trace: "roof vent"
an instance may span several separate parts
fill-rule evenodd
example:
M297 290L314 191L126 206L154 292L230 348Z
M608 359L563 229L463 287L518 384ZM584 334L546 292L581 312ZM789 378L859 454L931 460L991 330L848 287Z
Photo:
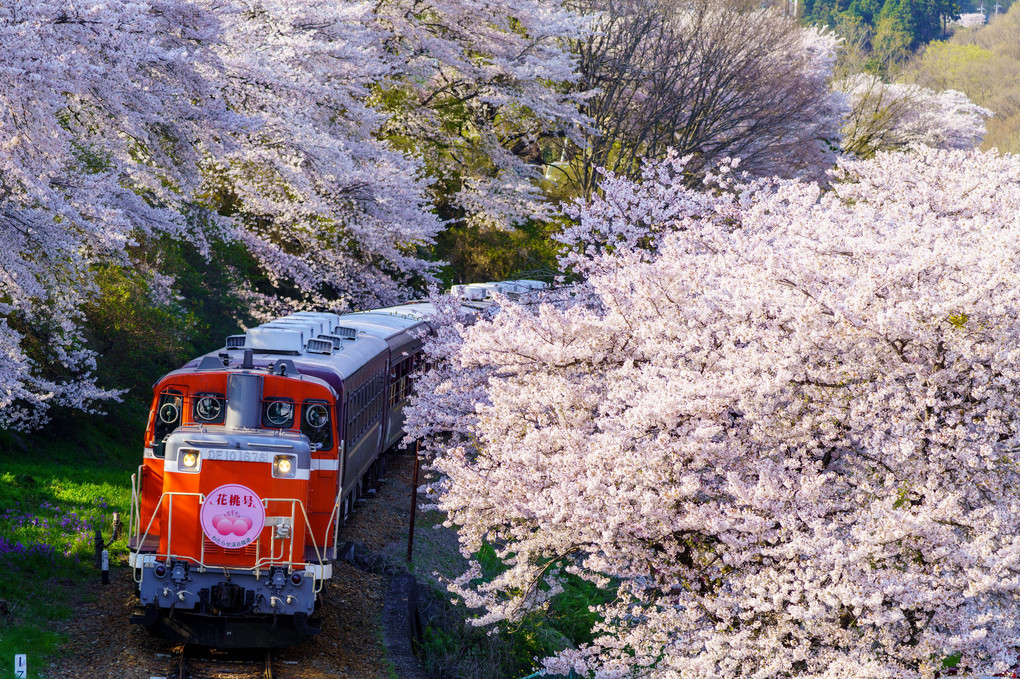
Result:
M532 290L538 290L549 289L549 284L541 281L526 279L519 279L512 282Z
M344 338L336 335L320 334L317 339L331 342L334 349L343 349Z
M323 328L322 332L329 333L332 329L340 324L341 319L338 314L326 312L315 312L301 311L289 315L283 318L290 320L291 319L314 320L323 324Z
M309 353L324 354L328 355L332 353L334 346L332 341L320 339L309 339L306 346L306 349Z
M300 317L289 316L277 319L270 323L274 325L291 325L303 327L310 329L314 335L325 330L325 323L319 319L307 317Z
M358 330L350 327L338 326L333 331L332 335L348 340L356 340L357 338Z
M313 337L321 331L321 323L313 320L301 319L292 319L284 318L274 320L263 325L269 327L301 330L305 339Z
M283 327L258 326L248 331L249 347L258 351L267 352L285 352L297 354L301 353L303 346L304 333L297 329L291 329Z
M226 349L240 349L244 348L247 335L242 334L240 335L231 335L226 338Z
M276 330L284 330L298 333L301 339L302 344L309 339L314 336L308 327L296 325L279 323L275 321L258 326L260 327L258 328Z
M456 296L462 300L469 301L482 301L491 297L491 293L494 288L493 284L470 284L466 285L461 285L453 286L452 291Z
M538 281L527 279L519 279L521 280L455 285L451 287L451 294L464 301L483 301L491 299L494 293L498 293L506 295L521 295L533 290L548 289L548 284Z

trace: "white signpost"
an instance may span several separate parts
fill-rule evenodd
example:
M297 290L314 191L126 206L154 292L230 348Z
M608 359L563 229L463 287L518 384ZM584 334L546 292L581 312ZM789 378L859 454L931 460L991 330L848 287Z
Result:
M27 679L27 656L24 654L16 654L14 660L14 675L15 679Z

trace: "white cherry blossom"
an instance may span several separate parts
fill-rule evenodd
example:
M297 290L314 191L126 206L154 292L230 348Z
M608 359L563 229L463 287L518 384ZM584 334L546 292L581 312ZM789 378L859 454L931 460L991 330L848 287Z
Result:
M555 593L556 578L565 571L618 591L617 601L601 608L595 643L545 660L551 670L574 667L597 677L932 677L944 657L959 651L974 675L1000 672L1013 663L1020 640L1020 500L1017 496L1020 423L1020 160L990 152L922 149L840 164L831 192L796 181L726 181L705 193L683 188L683 160L674 156L647 168L643 183L608 177L604 195L578 208L567 261L581 281L544 299L500 300L498 312L469 326L447 306L430 349L437 367L423 379L410 419L412 435L424 435L438 480L430 490L459 533L465 556L488 542L509 568L490 581L477 580L478 564L451 586L468 606L481 608L480 624L514 619Z

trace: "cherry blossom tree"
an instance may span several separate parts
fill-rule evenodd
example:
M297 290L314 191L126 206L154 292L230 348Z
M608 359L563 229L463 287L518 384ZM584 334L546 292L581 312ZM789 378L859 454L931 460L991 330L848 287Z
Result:
M916 144L945 149L969 149L980 145L986 133L985 120L993 115L991 111L975 104L963 93L955 90L934 91L918 85L883 82L873 75L858 74L835 83L835 87L848 95L851 110L844 123L842 148L848 152L865 158L881 150L899 150Z
M951 25L966 29L975 29L987 24L987 16L982 12L978 12L974 13L961 13L958 19L951 22Z
M393 72L384 55L384 35L365 17L371 6L311 0L167 0L72 2L65 0L12 0L0 8L0 232L6 242L0 260L0 427L37 426L53 402L85 409L117 393L99 388L90 374L95 362L81 331L81 302L96 293L91 271L100 261L142 266L130 256L157 234L188 242L204 252L212 239L241 243L277 288L295 291L293 301L364 305L399 300L409 279L428 276L432 266L418 256L415 248L428 244L441 225L431 210L421 163L376 138L385 117L368 106L372 85ZM168 273L154 268L148 273L157 299L167 297Z
M258 124L236 139L241 151L210 166L207 176L223 207L238 216L238 237L259 260L272 282L287 281L301 293L297 304L370 306L395 302L407 295L407 281L428 276L433 267L419 256L417 247L429 244L440 227L429 200L427 183L420 162L376 139L386 119L369 105L372 86L394 73L385 51L386 34L373 24L373 3L336 3L327 0L237 0L228 7L210 2L209 10L222 24L214 52L220 68L216 81L230 107Z
M838 42L834 34L802 26L776 9L748 0L699 0L690 3L671 0L590 0L574 4L598 16L591 33L573 43L582 76L578 89L591 92L581 108L593 122L581 145L566 148L565 160L549 175L572 186L576 195L588 196L599 186L601 168L636 177L644 159L661 157L670 148L692 156L687 168L695 175L729 157L742 157L745 169L760 175L821 177L834 162L844 105L842 93L832 91L829 84Z
M590 19L566 9L562 0L531 0L501 4L478 0L382 0L374 6L374 21L386 33L385 50L393 74L378 92L379 107L391 114L383 132L421 155L437 181L436 192L447 215L486 228L510 228L526 219L548 217L555 212L536 185L542 166L540 139L556 136L577 136L585 123L577 108L580 95L569 92L566 85L577 80L574 57L570 53L566 41L582 36Z
M999 672L1014 662L1020 641L1020 503L1016 496L1020 426L1020 266L1020 160L996 152L922 149L840 162L832 191L796 181L735 179L731 164L712 174L707 192L686 188L687 160L674 155L646 167L639 182L608 174L603 195L573 209L576 225L563 236L571 250L565 262L581 281L544 299L501 300L494 314L469 325L450 300L440 304L439 331L429 347L437 367L423 378L409 418L412 436L424 436L438 479L430 488L469 557L488 543L508 568L487 580L476 563L450 587L468 606L482 609L479 624L515 619L557 593L557 579L567 572L617 591L616 601L600 608L594 643L545 660L551 670L577 669L596 677L931 677L945 656L959 651L974 674Z
M188 220L203 150L224 153L223 139L242 124L211 91L188 55L188 49L215 32L216 26L206 18L173 3L160 5L161 15L143 3L97 2L81 8L66 2L13 2L0 6L0 103L0 230L6 247L0 249L0 350L0 426L27 427L38 423L50 402L87 408L94 400L116 396L97 387L88 374L95 362L80 333L82 300L93 293L89 268L104 258L127 263L126 250L140 237L157 231L204 245L204 230Z

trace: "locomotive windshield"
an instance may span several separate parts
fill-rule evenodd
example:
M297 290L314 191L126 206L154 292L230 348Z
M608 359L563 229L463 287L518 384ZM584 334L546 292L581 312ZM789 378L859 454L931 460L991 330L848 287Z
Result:
M263 408L262 427L285 429L293 427L295 410L294 403L289 399L280 398L273 400L265 400Z
M154 454L159 457L163 457L163 443L166 437L176 429L181 423L183 404L183 393L175 389L167 389L160 395L156 410L153 445Z
M301 430L309 439L312 444L317 446L319 450L328 450L332 448L332 431L330 426L330 419L328 403L324 401L305 400L302 407L303 411Z

